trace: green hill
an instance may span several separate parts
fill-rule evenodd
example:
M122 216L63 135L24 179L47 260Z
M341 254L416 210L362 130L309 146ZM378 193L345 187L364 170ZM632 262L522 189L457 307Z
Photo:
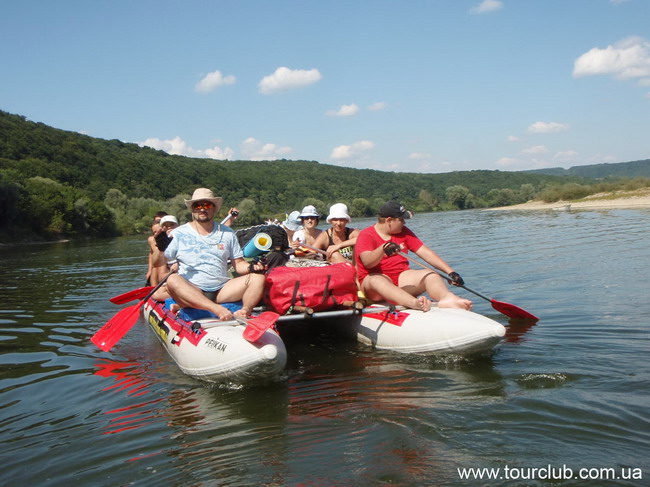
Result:
M146 231L155 211L163 209L184 219L188 216L182 202L196 187L208 187L224 198L226 207L237 206L242 210L242 223L256 223L268 217L277 217L308 204L315 204L322 213L334 202L347 202L353 216L373 215L380 204L390 198L396 198L417 211L459 209L518 203L531 198L549 185L567 182L567 177L536 172L462 171L442 174L390 173L366 169L354 169L308 161L224 161L176 156L134 144L96 138L30 121L21 116L0 111L0 234L5 242L39 235L48 238L67 236L103 236ZM583 182L580 178L570 177L572 181Z
M568 169L558 167L527 171L526 173L551 175L565 177L564 176L585 178L601 180L625 178L650 178L650 159L620 163L608 163L579 166L574 166Z

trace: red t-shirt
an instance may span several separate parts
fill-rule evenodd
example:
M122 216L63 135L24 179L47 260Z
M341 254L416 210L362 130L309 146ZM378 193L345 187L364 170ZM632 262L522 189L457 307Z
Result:
M400 233L392 235L389 240L385 240L378 234L373 225L361 231L358 236L355 246L355 259L359 283L362 283L365 278L369 274L382 274L388 276L397 286L399 275L404 271L409 269L409 261L402 255L396 254L389 257L384 254L378 265L372 268L368 269L363 265L359 257L362 252L374 250L389 241L391 241L399 245L403 251L411 250L415 252L424 244L409 228L404 227Z

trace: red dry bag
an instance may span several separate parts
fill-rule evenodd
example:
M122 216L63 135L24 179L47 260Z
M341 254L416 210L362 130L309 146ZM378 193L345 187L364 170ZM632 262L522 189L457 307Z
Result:
M310 308L317 312L357 301L356 271L353 265L348 262L316 267L275 267L266 275L265 302L270 309L280 314L284 314L295 306Z

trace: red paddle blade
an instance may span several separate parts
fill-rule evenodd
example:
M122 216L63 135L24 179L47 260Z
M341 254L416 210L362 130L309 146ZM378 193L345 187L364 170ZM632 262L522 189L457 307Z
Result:
M496 310L509 317L515 319L530 320L539 321L539 318L524 310L514 305L508 303L502 302L492 299L491 301L492 307Z
M124 308L117 313L100 329L93 336L91 340L97 347L104 351L108 351L128 332L138 319L140 309L144 301L142 301L137 304Z
M148 286L137 289L132 290L128 292L114 297L109 299L110 302L116 304L124 304L131 301L136 300L142 299L151 292L155 288L152 286Z
M243 333L243 338L252 343L256 341L270 328L275 324L280 315L277 313L268 311L260 314L247 320L247 325Z

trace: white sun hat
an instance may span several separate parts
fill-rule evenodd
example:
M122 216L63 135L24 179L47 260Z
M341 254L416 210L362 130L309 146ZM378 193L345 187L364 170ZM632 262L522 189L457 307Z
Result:
M320 218L320 216L321 216L313 205L306 205L302 210L299 216L299 218L312 217Z
M282 223L282 225L292 231L298 231L302 226L302 222L299 217L300 213L299 211L292 211Z
M348 209L346 205L342 203L338 203L330 206L329 214L326 219L327 223L330 223L332 219L344 219L351 223L351 219L348 213Z

